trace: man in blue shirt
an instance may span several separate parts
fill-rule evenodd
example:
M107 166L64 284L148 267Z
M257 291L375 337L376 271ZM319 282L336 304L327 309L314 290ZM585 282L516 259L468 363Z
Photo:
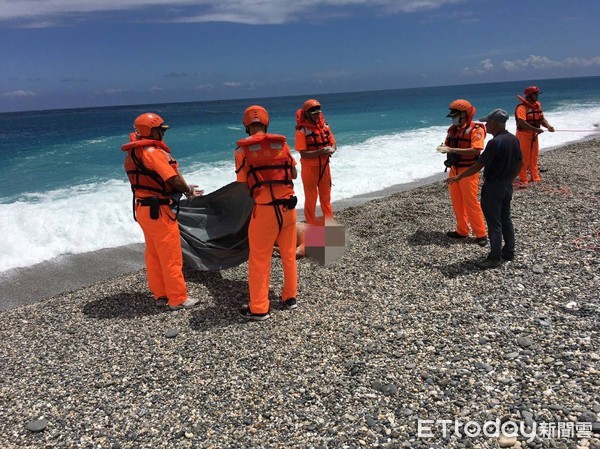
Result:
M484 168L484 182L481 192L481 206L487 225L490 244L490 252L486 259L478 264L482 268L498 268L503 260L513 260L515 248L514 230L510 213L510 206L513 192L512 181L518 174L523 164L522 155L518 139L504 128L509 117L507 111L500 109L494 109L485 117L478 119L482 122L486 122L487 131L495 137L488 142L483 153L474 165L460 175L446 179L448 184L458 181L463 178L475 174ZM501 245L504 238L504 246Z

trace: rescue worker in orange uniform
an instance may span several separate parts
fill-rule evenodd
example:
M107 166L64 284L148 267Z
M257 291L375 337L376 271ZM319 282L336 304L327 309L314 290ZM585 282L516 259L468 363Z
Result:
M250 303L239 311L244 319L260 321L270 318L269 287L272 254L276 242L278 246L283 267L284 282L281 296L284 308L291 310L297 308L296 223L296 208L297 199L294 195L293 181L297 176L296 163L284 136L267 133L270 118L267 112L262 106L254 105L247 108L243 115L243 123L249 136L236 142L235 161L237 181L247 183L255 202L248 229L249 247L248 275Z
M301 175L305 197L304 214L306 223L313 225L323 224L316 219L316 209L317 197L319 200L324 219L333 218L333 212L331 204L331 191L332 181L330 167L330 157L337 149L335 138L329 126L325 121L322 114L320 102L314 99L306 100L301 109L297 110L296 115L295 150L300 153L302 170Z
M472 121L476 110L467 100L457 99L450 104L448 117L452 118L452 124L449 129L444 143L437 148L438 152L448 154L445 163L446 169L450 168L449 178L459 176L475 163L484 147L486 133L484 124ZM475 236L477 244L481 246L487 245L487 233L481 207L478 198L479 175L475 174L448 185L453 209L456 219L456 230L447 232L447 236L453 238L466 238L469 234L469 224Z
M538 135L544 132L542 126L554 133L554 129L545 118L543 113L541 103L537 100L541 91L537 86L529 86L524 91L525 99L519 95L516 96L520 101L515 110L515 116L517 124L517 129L516 136L520 143L524 163L519 174L519 180L522 186L526 186L528 181L528 177L527 173L529 172L529 181L533 182L537 182L541 181L538 164L539 154L539 140Z
M179 229L177 219L171 209L172 195L178 192L191 196L200 196L204 191L196 190L196 186L188 185L178 170L178 164L171 154L171 150L163 141L164 134L169 127L159 115L152 113L144 113L135 119L134 124L135 132L130 134L130 142L121 147L127 154L124 165L133 191L134 218L142 228L146 244L145 257L148 284L158 307L167 306L171 309L191 308L198 304L198 299L188 297L182 270L183 262Z

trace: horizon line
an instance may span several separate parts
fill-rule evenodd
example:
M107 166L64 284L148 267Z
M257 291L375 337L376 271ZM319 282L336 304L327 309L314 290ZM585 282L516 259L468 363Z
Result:
M559 77L530 79L532 78L507 81L493 81L474 83L473 82L442 85L437 85L380 89L369 89L357 91L351 91L329 92L317 94L296 94L284 95L235 98L225 99L182 101L151 103L118 104L99 106L83 106L63 108L34 109L26 110L0 111L0 115L35 113L57 111L66 111L95 109L137 107L146 106L158 106L176 104L205 103L224 102L233 102L245 100L251 100L281 98L289 98L305 96L312 97L316 95L330 95L353 94L365 92L380 92L404 90L427 89L431 89L449 87L477 85L502 84L521 82L541 81L563 79L574 79L595 78L600 77L600 75L589 75L587 76Z

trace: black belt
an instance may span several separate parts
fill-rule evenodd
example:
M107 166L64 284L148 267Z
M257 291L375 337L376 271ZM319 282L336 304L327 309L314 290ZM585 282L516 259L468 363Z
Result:
M266 204L275 206L280 205L284 206L287 210L291 210L296 208L297 202L297 197L295 196L291 196L291 197L284 199L278 199L271 201L273 202Z
M155 204L162 205L170 205L172 200L168 199L162 199L154 197L151 198L138 199L137 198L136 203L142 206L150 206Z
M170 205L172 200L167 198L151 197L147 197L149 198L137 199L136 203L141 206L148 206L150 209L150 218L154 220L158 219L160 215L160 206L165 205ZM169 217L173 220L176 220L179 210L179 203L177 203L177 213L174 218Z
M275 199L269 203L265 204L256 204L262 206L273 206L279 229L281 231L283 223L283 218L281 210L278 206L283 206L285 212L287 211L295 209L297 202L297 196L290 196L289 198L281 199Z

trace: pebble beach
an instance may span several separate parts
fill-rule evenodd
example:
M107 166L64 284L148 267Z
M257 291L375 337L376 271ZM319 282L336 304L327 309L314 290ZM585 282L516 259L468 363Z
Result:
M142 269L31 304L0 312L0 449L25 448L332 448L600 448L600 139L581 141L541 154L542 183L514 191L512 211L517 243L515 260L492 270L480 270L476 264L488 254L471 239L455 241L445 235L455 224L445 183L439 181L341 210L335 218L346 227L346 250L342 259L326 268L308 259L299 260L298 310L284 310L278 297L282 282L281 261L275 256L271 278L271 320L246 323L237 312L247 301L247 264L219 272L185 272L190 296L202 298L197 309L168 312L155 308ZM495 421L523 423L525 429L537 428L536 436L468 435L463 427L455 431L454 422L482 424ZM545 423L562 424L562 432L543 435L539 428ZM450 420L453 424L444 433L439 420ZM425 433L418 423L433 422Z

